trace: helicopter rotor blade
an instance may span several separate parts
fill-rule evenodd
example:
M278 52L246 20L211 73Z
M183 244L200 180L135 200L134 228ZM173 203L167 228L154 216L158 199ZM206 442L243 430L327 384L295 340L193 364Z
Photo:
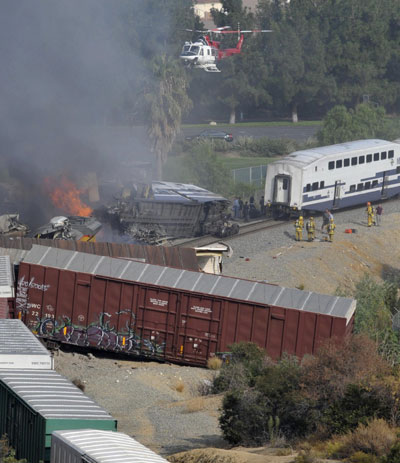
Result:
M228 31L223 31L217 32L221 34L246 33L259 33L274 32L271 30L230 30Z

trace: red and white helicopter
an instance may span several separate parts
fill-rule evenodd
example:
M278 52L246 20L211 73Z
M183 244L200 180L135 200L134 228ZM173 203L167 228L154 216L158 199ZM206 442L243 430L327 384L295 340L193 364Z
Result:
M238 30L234 31L228 26L220 27L203 31L195 31L188 29L185 31L192 32L197 32L205 34L197 39L195 42L186 41L181 52L180 57L186 65L198 68L203 69L207 72L220 72L216 64L217 61L239 53L240 55L245 33L261 33L272 32L272 30L241 30L238 24ZM212 34L234 34L238 33L238 41L235 48L220 48L221 42L212 39Z

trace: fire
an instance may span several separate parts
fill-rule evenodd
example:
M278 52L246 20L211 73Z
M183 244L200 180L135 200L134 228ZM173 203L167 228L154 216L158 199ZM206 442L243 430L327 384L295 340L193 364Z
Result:
M86 217L91 215L93 211L89 206L82 202L80 195L84 192L78 189L75 184L65 177L62 177L56 181L46 178L45 181L46 189L48 190L53 204L59 209L70 215L82 216Z

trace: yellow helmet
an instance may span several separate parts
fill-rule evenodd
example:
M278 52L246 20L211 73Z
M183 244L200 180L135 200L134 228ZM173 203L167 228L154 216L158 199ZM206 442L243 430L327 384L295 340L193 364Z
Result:
M330 222L333 222L333 218L332 219L331 217Z
M303 219L303 216L299 216L299 219Z

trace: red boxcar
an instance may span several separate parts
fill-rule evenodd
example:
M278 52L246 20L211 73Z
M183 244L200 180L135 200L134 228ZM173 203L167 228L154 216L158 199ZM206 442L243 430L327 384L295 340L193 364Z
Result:
M166 267L39 246L34 246L20 264L16 303L16 309L28 326L41 337L61 342L147 356L196 365L204 365L209 357L228 350L228 345L242 341L251 341L266 349L269 355L276 358L285 353L301 356L307 353L313 353L322 340L333 337L342 337L351 330L355 308L355 300L290 289L257 282Z

